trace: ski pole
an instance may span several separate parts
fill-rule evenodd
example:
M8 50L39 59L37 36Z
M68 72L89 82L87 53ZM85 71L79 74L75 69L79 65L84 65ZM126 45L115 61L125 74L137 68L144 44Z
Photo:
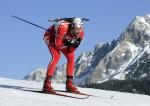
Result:
M34 26L38 27L47 31L49 30L45 28L33 23L23 19L13 15L12 17L18 19L22 21L30 24Z

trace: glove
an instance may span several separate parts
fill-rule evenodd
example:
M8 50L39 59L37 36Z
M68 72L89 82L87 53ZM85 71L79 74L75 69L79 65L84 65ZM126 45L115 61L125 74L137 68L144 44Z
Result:
M74 38L76 39L68 40L65 42L65 46L77 48L80 44L81 43L81 39L79 38Z

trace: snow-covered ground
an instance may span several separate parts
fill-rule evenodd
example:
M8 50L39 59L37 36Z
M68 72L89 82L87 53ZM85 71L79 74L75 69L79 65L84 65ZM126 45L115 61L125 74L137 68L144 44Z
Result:
M4 78L0 78L0 106L150 106L150 96L136 94L126 93L116 92L110 91L100 90L89 88L78 88L81 92L88 93L99 97L90 97L87 99L78 99L65 97L57 96L49 94L45 94L33 92L25 91L26 90L37 90L41 89L43 84L40 82L36 82L20 80L16 80ZM58 90L64 90L65 86L66 85L60 84L53 84L54 88ZM73 94L69 94L69 95L78 96L78 95ZM113 99L108 97L112 97L113 95ZM82 97L84 96L79 96Z

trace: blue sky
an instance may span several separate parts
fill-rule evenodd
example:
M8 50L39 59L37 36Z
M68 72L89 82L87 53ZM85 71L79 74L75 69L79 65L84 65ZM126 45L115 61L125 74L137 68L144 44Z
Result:
M0 62L0 77L5 77L17 79L22 79L26 74L35 69L41 67L46 68L48 64L51 59L51 56L42 38L45 31L41 29L35 27L29 24L22 22L11 17L13 15L15 15L42 26L46 28L53 24L47 21L49 19L53 19L59 17L89 17L90 21L85 23L85 37L83 41L81 46L77 49L76 54L76 58L82 52L88 51L94 49L95 44L99 43L103 43L112 41L113 39L117 39L124 30L135 16L142 16L150 13L150 9L149 7L150 1L146 0L58 0L12 0L14 1L6 0L1 0L0 3ZM67 62L63 56L59 63L60 64Z

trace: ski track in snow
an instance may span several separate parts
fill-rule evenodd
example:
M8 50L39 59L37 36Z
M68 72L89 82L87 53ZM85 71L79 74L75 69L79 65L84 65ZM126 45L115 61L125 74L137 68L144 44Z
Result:
M42 87L43 83L39 82L28 81L20 80L16 80L4 78L0 78L0 106L150 106L150 96L142 95L137 94L125 93L110 91L101 90L89 88L78 88L80 91L86 93L94 95L100 97L92 97L92 96L87 99L79 99L63 97L49 94L45 94L33 92L25 91L23 90L40 90ZM57 84L53 83L54 88L58 90L64 90L65 86L66 85L61 84ZM81 95L79 95L64 93L66 94L75 96L80 97L85 96ZM112 96L113 96L113 98L109 98Z

